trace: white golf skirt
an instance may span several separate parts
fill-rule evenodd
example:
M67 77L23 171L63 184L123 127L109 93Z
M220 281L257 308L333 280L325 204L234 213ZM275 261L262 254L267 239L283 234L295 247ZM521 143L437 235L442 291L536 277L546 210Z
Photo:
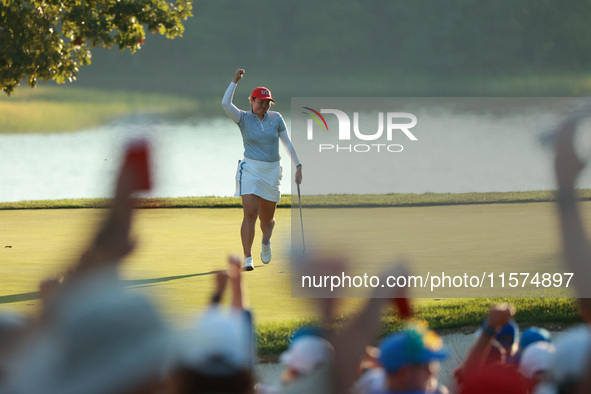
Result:
M266 162L245 158L239 161L236 176L236 189L235 196L240 196L250 194L256 195L268 201L279 202L281 197L279 188L282 177L282 168L279 162Z

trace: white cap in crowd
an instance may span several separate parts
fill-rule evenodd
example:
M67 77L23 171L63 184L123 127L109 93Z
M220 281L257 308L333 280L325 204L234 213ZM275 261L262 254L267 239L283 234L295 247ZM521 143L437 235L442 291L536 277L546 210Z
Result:
M581 325L565 331L559 335L555 342L556 350L554 354L552 365L552 373L553 379L557 384L571 380L578 381L584 376L589 367L589 362L591 354L591 331L587 325Z
M302 374L307 374L313 371L317 366L328 363L334 358L334 350L329 341L319 337L310 335L306 335L295 338L288 350L281 354L280 358L280 362L284 365Z
M197 318L193 325L180 341L179 354L179 363L184 367L211 376L219 376L230 375L242 371L249 371L252 367L253 337L251 326L245 311L212 307L207 311Z
M520 359L518 370L526 378L531 379L540 373L548 373L551 368L553 354L555 351L555 347L553 344L543 341L538 341L526 347Z

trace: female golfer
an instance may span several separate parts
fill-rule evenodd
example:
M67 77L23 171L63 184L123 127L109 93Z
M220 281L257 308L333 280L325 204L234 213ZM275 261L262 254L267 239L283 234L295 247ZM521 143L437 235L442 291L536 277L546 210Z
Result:
M261 259L264 264L268 264L272 258L270 240L275 223L274 214L277 204L280 200L280 194L279 187L282 176L282 169L280 165L279 140L281 140L291 159L297 168L295 175L295 183L300 184L302 177L302 166L290 141L283 117L277 112L269 110L271 102L275 102L268 88L262 87L255 88L249 98L251 110L247 112L239 109L231 102L238 82L244 77L245 69L238 69L233 79L225 93L222 102L223 108L228 115L238 126L242 134L244 149L244 158L239 161L236 177L236 196L242 197L244 215L241 227L241 237L245 259L243 266L245 270L254 270L254 265L251 251L255 233L255 224L258 215L262 232L262 244Z

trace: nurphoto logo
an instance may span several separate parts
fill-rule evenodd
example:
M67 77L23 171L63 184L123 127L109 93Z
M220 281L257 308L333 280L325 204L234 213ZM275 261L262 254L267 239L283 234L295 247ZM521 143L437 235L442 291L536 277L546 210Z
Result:
M392 142L394 135L403 135L411 141L418 141L417 137L409 130L417 125L417 118L414 114L406 112L377 112L377 131L375 127L370 130L366 129L362 130L359 112L352 112L353 122L347 113L338 109L322 109L318 111L309 107L301 107L307 111L302 113L310 117L307 121L306 135L308 140L314 140L314 128L321 132L330 133L327 121L322 114L330 114L335 116L338 126L335 136L335 143L318 143L318 152L323 153L329 152L340 153L346 152L350 153L385 152L397 153L403 151L403 145ZM365 143L345 143L348 142L362 141Z

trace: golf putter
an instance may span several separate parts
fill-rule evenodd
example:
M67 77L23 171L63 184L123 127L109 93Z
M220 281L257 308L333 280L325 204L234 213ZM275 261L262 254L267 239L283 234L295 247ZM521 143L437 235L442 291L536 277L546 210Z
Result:
M302 254L305 254L305 249L306 249L305 245L304 232L303 224L302 209L301 199L300 188L300 184L297 184L298 199L299 205L300 217L301 227L302 237L303 247Z

